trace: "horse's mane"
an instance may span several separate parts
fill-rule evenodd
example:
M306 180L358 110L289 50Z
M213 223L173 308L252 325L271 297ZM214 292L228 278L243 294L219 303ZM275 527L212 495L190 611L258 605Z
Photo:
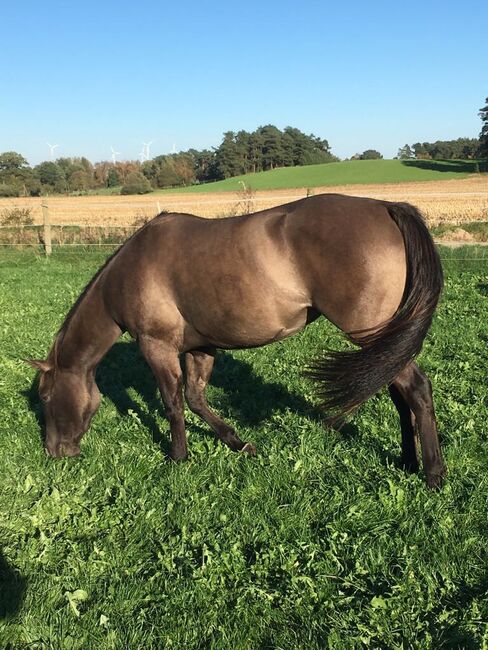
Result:
M116 256L129 240L126 241L109 256L99 268L95 274L84 288L74 303L69 310L57 334L61 334L65 332L72 318L88 292L108 265Z
M57 353L56 355L57 348L63 337L75 313L86 296L97 280L110 263L129 242L154 219L152 219L136 230L121 246L120 246L110 255L98 269L95 274L84 288L74 303L69 310L56 336L55 341L49 356L53 358L55 366L56 365ZM156 216L159 216L164 213L161 213Z

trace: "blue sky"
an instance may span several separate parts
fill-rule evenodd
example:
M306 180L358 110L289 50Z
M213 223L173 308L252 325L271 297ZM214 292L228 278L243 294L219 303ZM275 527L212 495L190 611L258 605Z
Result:
M488 57L485 50L488 31L488 2L410 0L406 2L367 1L235 2L154 1L124 2L86 0L82 3L21 0L2 7L0 74L0 151L17 150L33 164L50 157L46 142L58 143L57 156L85 155L93 161L111 158L110 146L121 152L120 159L136 159L144 141L153 140L151 156L177 149L218 147L225 130L254 129L262 124L290 125L327 139L336 155L347 157L371 147L392 158L403 143L478 136L482 124L477 113L488 93Z

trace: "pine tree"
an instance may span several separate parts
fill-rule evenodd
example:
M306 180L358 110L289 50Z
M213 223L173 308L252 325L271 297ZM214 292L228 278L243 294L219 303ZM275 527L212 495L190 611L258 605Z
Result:
M479 110L479 115L483 123L482 128L480 134L480 142L478 151L478 155L484 158L488 158L488 98L487 96L485 106Z

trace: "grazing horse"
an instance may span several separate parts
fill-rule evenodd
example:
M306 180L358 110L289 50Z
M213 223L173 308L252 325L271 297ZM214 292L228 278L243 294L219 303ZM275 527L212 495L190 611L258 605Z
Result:
M320 398L333 420L351 411L386 385L401 418L403 464L412 471L418 470L415 427L420 434L423 464L428 486L440 486L445 472L437 431L430 382L414 361L428 330L442 287L442 269L435 246L419 212L412 205L325 193L244 216L213 221L186 214L167 213L158 215L129 238L94 276L67 315L46 360L29 361L40 371L39 394L44 406L46 427L45 448L52 457L79 455L79 444L101 399L94 377L97 365L124 330L138 340L143 355L155 375L170 425L172 458L179 461L187 456L183 393L190 409L203 418L230 449L255 454L254 445L239 439L235 431L207 406L204 391L211 374L216 350L262 346L294 334L322 314L344 332L357 347L349 351L327 353L310 367L309 374L318 381ZM185 376L179 360L182 354L185 359Z

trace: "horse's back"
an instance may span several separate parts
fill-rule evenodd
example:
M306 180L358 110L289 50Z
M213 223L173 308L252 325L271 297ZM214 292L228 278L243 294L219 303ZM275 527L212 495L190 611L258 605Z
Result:
M136 334L146 330L158 336L174 337L177 346L209 343L222 347L254 346L282 338L306 325L309 308L317 309L344 330L374 326L383 316L390 317L398 306L403 292L405 266L403 242L401 235L382 202L337 195L320 195L242 217L218 220L209 220L182 214L168 214L156 218L137 233L120 252L107 274L107 293L111 307L128 329Z

